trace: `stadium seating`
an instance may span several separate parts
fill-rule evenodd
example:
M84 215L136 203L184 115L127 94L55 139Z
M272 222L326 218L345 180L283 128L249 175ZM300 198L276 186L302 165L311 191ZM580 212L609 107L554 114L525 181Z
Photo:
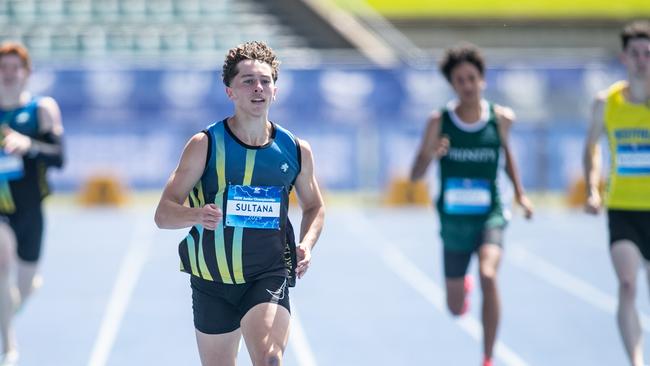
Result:
M13 40L25 43L36 57L75 59L87 59L116 56L141 57L223 55L228 48L241 42L254 39L264 39L279 50L301 49L306 42L251 0L0 0L0 41Z

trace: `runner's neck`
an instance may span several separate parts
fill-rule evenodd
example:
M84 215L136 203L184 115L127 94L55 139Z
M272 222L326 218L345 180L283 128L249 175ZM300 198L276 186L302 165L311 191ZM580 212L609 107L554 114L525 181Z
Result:
M481 120L482 114L482 105L481 103L482 99L478 99L469 101L459 100L458 104L454 110L454 112L462 122L470 124Z
M231 116L227 122L231 131L239 140L248 145L255 146L262 146L266 144L270 141L272 133L272 124L267 120L255 119L247 120L245 121L236 116Z
M12 93L8 93L0 96L0 108L7 110L14 109L21 107L27 104L31 98L31 94L26 91L22 91L16 94Z

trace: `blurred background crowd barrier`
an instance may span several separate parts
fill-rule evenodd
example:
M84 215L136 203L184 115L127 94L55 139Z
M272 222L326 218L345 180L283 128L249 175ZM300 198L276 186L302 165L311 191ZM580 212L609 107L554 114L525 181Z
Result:
M53 177L56 185L65 189L79 189L79 184L91 175L106 171L113 172L134 188L160 188L177 162L182 146L192 135L211 123L232 113L232 108L224 93L219 72L212 70L133 69L91 70L82 68L41 70L34 75L34 89L56 98L64 112L69 160L68 168ZM307 70L282 69L278 83L279 96L271 112L272 120L290 129L313 145L321 181L330 190L380 189L394 177L407 175L430 109L443 106L451 97L449 88L437 72L408 69L388 70L370 68L319 68ZM595 65L579 68L521 67L505 65L488 71L488 98L514 108L518 116L513 138L525 184L532 190L562 190L579 175L586 123L593 95L621 72L618 68L608 65Z

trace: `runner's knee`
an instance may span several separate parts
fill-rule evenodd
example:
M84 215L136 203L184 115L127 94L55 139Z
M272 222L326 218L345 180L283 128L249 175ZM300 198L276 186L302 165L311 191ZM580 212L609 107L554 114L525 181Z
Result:
M259 359L259 360L255 362L255 366L277 366L281 365L282 361L282 351L272 351L270 350L263 353Z
M483 290L492 288L496 285L497 271L493 268L485 268L488 266L485 266L480 268L480 279L481 285Z
M625 297L628 298L635 298L636 292L636 283L633 279L627 278L621 278L619 281L619 291L620 295Z
M0 248L0 279L2 279L6 278L9 274L12 263L12 255L10 251L6 248Z

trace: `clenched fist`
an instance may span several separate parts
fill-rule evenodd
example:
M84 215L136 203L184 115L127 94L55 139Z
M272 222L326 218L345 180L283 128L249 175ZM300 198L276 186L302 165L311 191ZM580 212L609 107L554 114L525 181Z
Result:
M200 208L200 212L199 216L198 223L207 229L211 230L215 230L218 225L221 221L223 217L222 210L214 204L207 204Z

